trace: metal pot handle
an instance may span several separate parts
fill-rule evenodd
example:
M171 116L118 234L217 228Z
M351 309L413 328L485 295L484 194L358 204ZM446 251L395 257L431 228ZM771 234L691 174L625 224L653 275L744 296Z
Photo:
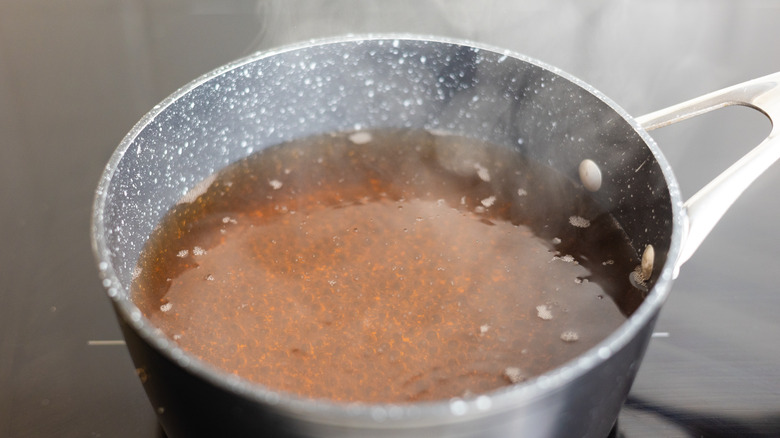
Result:
M780 72L779 72L717 91L699 97L637 118L638 123L647 131L666 126L723 107L733 105L743 105L754 109L766 115L772 124L772 128L768 136L756 147L688 199L684 204L685 217L682 250L675 266L675 276L683 263L689 259L728 209L751 183L774 163L780 156L780 140L778 124L780 120Z

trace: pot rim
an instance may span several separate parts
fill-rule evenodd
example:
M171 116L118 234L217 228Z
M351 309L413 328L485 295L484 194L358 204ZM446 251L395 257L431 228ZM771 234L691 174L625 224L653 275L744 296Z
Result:
M101 176L94 199L91 223L91 244L102 282L118 314L142 339L175 364L216 386L267 406L289 417L317 424L352 424L370 428L401 428L427 426L490 416L513 409L556 391L598 366L622 348L653 320L668 296L674 277L674 268L682 247L685 212L679 187L670 165L655 142L633 117L608 97L587 83L554 66L516 52L463 39L403 33L372 33L314 39L248 55L211 71L186 84L156 105L140 119L123 139L110 158ZM118 166L127 151L144 128L169 106L196 88L210 80L249 63L281 54L317 46L378 41L408 40L437 44L454 44L508 56L545 69L578 86L601 100L630 125L648 147L661 168L670 195L672 214L671 242L664 265L656 282L641 305L621 326L592 348L561 366L521 383L511 385L468 399L455 398L446 400L401 404L344 403L329 400L304 398L291 393L276 391L221 370L187 354L152 325L129 299L129 287L120 282L111 261L111 252L105 237L106 229L103 216L108 190Z

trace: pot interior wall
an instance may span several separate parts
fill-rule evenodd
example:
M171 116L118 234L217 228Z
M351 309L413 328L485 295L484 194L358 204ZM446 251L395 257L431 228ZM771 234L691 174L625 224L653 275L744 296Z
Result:
M401 39L338 42L250 57L182 89L143 120L123 142L124 151L108 186L103 217L113 266L126 291L143 244L164 213L201 180L222 167L256 151L281 142L318 133L369 128L400 127L440 130L512 147L578 181L579 162L587 158L599 164L605 181L593 197L617 218L639 252L647 243L655 246L657 267L663 265L671 242L672 210L668 188L660 167L651 150L618 109L594 91L531 60L516 58L500 52L448 43Z

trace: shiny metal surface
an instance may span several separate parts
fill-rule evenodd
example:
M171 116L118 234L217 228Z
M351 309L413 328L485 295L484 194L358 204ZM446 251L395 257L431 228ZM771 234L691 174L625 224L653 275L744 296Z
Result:
M110 305L97 278L89 245L89 212L95 185L108 157L131 126L157 102L198 75L251 52L305 39L354 32L413 32L465 38L514 50L556 65L594 85L633 114L643 114L722 87L777 71L780 60L771 48L780 45L780 4L774 0L657 2L605 0L586 1L392 2L213 1L209 0L154 2L141 0L93 2L82 0L58 3L40 0L10 0L0 3L0 238L0 437L159 437L155 417L127 354ZM780 353L776 272L779 206L775 200L780 173L774 165L743 194L681 271L660 317L644 361L619 420L619 437L708 437L777 436L780 432ZM676 171L684 196L693 193L765 137L769 129L765 120L748 110L729 108L652 133Z
M723 215L745 190L751 184L780 158L780 140L778 136L777 122L780 118L780 73L775 73L770 75L732 86L637 118L638 122L647 130L663 127L717 109L732 105L741 105L753 108L765 114L773 125L772 131L760 144L714 179L685 202L684 207L687 217L683 249L676 266L676 272L679 273L679 267L692 256Z

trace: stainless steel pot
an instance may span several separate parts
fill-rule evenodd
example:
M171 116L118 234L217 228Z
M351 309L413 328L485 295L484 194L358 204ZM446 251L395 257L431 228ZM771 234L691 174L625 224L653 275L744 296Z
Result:
M405 36L380 36L321 41L253 55L196 79L151 110L124 139L109 162L97 189L92 224L93 246L102 280L112 301L139 376L167 434L172 437L219 436L312 436L496 437L607 436L637 372L659 312L677 272L740 193L780 155L776 129L758 147L685 203L669 166L647 131L721 106L736 104L752 106L775 120L780 113L780 73L743 84L636 119L598 91L558 69L518 54L466 42ZM608 338L578 358L537 378L473 398L404 405L343 404L304 399L270 390L214 368L190 356L149 323L127 297L134 269L146 239L167 210L201 180L228 164L268 146L317 133L379 127L433 128L509 146L577 180L591 184L594 172L602 179L592 196L618 219L636 248L655 247L655 267L648 296L638 310Z

